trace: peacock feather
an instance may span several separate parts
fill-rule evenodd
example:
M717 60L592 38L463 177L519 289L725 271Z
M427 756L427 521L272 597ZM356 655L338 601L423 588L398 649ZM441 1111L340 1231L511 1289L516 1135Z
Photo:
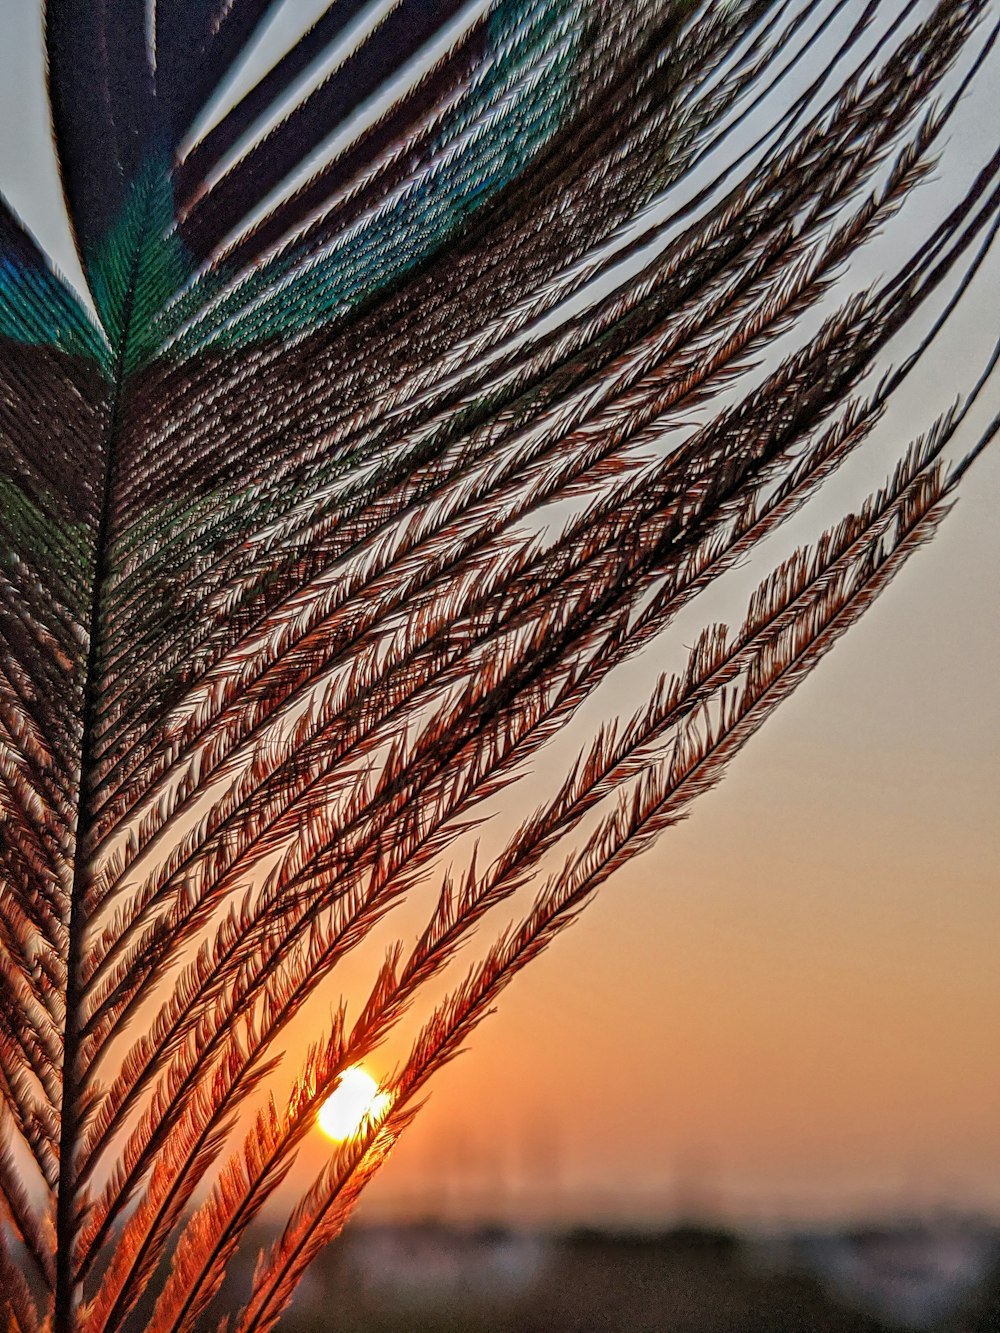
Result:
M634 716L592 729L577 759L489 862L435 869L498 793L572 723L616 668L655 644L683 608L765 540L867 442L892 396L934 353L937 330L977 276L1000 222L1000 151L985 158L946 216L893 248L891 269L846 296L840 281L851 257L888 228L934 166L962 98L996 71L997 7L991 0L475 0L334 0L241 97L225 90L279 7L274 0L46 0L45 35L52 133L87 296L65 282L6 203L0 205L0 1096L2 1111L0 1298L16 1331L186 1330L214 1319L225 1268L288 1171L337 1079L423 1005L423 1021L376 1114L331 1158L260 1261L231 1328L258 1333L275 1325L311 1259L336 1233L414 1111L430 1076L456 1053L514 974L550 942L611 873L674 823L931 533L998 422L968 441L969 413L990 375L913 444L883 488L762 581L738 630L710 624ZM278 1065L287 1028L334 971L433 871L438 885L418 936L392 946L356 1012L340 1009L297 1072ZM478 939L467 974L436 1006L428 986Z

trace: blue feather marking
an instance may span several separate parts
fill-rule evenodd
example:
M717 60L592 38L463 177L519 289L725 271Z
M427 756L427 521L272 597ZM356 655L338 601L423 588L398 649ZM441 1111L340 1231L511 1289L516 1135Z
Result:
M107 363L107 345L79 299L67 283L54 272L44 255L4 200L0 197L0 336L24 344L51 347L72 356L90 359L103 366Z
M219 268L188 302L182 301L165 314L165 339L176 335L171 354L180 357L209 346L249 346L263 338L288 336L315 328L371 297L431 255L473 214L513 181L565 121L572 98L575 59L584 16L576 0L502 0L494 9L489 54L468 92L445 116L430 155L434 165L320 256L293 248L262 265L205 311L213 281L221 294L227 276Z

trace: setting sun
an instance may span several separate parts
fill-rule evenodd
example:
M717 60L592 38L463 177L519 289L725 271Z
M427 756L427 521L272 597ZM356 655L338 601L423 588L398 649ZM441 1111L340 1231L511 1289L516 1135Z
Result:
M320 1109L317 1120L320 1129L333 1141L343 1141L357 1132L366 1117L381 1115L388 1106L389 1095L379 1090L379 1083L360 1066L350 1066L344 1071L336 1088Z

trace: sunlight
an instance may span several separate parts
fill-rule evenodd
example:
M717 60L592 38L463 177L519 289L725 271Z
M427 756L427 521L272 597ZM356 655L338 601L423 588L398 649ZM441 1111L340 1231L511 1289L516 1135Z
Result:
M355 1064L344 1071L335 1090L322 1106L317 1115L317 1123L324 1134L335 1142L344 1141L356 1133L366 1118L380 1116L387 1109L390 1099L387 1093L380 1091L378 1082L360 1066Z

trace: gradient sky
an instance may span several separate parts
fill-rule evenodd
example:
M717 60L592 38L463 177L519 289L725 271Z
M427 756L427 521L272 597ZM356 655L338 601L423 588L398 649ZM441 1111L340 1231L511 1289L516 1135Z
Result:
M753 1220L952 1206L1000 1213L1000 891L1000 715L996 684L1000 647L1000 443L964 482L959 505L931 547L917 555L872 611L741 754L721 788L700 800L691 818L613 880L555 948L521 975L465 1056L438 1076L429 1104L370 1193L366 1209L500 1216L662 1218L683 1210ZM36 0L5 0L0 26L0 170L7 195L72 276L45 120ZM876 481L906 439L971 381L997 333L1000 265L994 262L979 290L962 308L932 374L909 386L882 434L883 452L867 465ZM983 152L1000 109L1000 65L995 59L985 95L965 110L948 151L956 170ZM840 490L804 526L812 533L839 514ZM301 27L308 7L289 0L287 21ZM307 1155L317 1165L326 1147L318 1136Z

